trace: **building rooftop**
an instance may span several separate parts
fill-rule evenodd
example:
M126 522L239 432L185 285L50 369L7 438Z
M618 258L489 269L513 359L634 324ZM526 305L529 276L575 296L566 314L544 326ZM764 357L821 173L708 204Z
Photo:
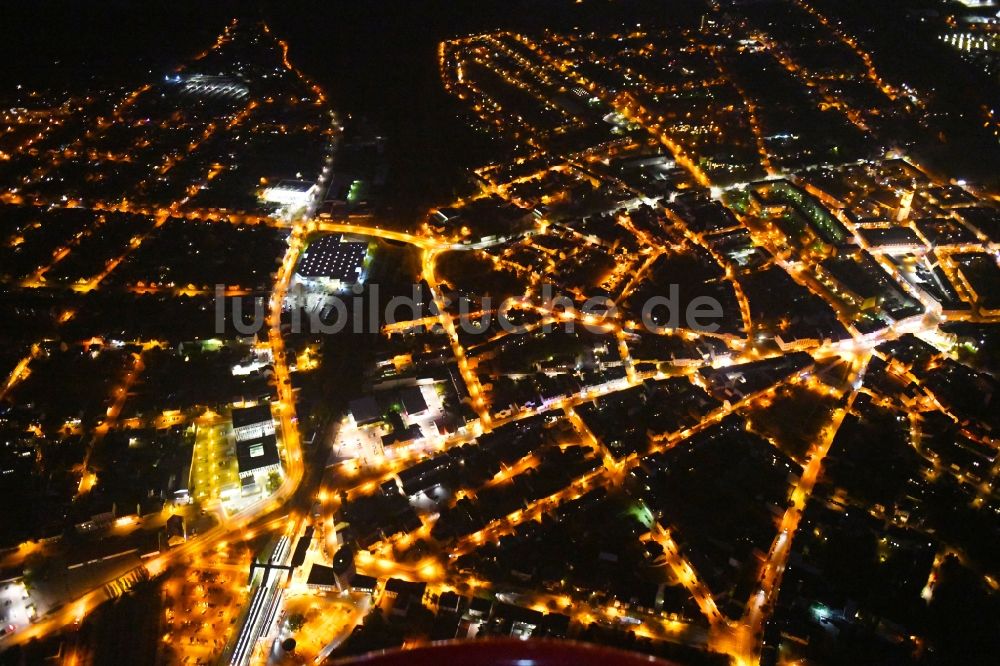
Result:
M400 397L404 410L408 415L417 414L427 410L428 406L419 387L410 387L403 389L400 393Z
M275 435L267 435L262 437L240 442L236 444L238 468L241 474L267 468L280 462Z
M353 547L349 545L344 545L335 553L332 564L335 571L341 575L345 573L350 569L354 562L355 552Z
M337 580L333 568L331 567L316 563L312 563L307 580L307 585L325 586L324 587L337 585Z
M345 241L339 236L325 236L310 244L303 254L297 273L303 277L318 277L344 280L351 279L357 279L360 275L368 246L367 242L355 241Z
M234 429L268 422L273 420L270 404L262 404L253 407L243 408L237 408L232 410L232 421Z
M378 420L382 418L382 412L377 402L373 396L366 396L349 401L349 409L356 423L360 425L370 423Z
M419 598L423 596L427 586L426 582L414 582L393 578L389 578L386 583L385 590L388 593L394 593L400 595L411 595Z
M316 187L314 182L302 180L286 179L281 181L273 188L286 191L300 193L309 193Z
M296 543L291 562L291 567L299 567L304 563L307 551L313 539L314 529L312 526L307 526L303 532L303 534Z
M359 574L357 574L351 578L351 587L356 590L365 591L373 591L376 589L378 582L375 577Z

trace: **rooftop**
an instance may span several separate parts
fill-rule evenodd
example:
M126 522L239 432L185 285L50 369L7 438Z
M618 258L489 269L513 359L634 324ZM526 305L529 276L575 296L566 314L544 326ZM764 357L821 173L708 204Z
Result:
M269 403L255 406L246 408L236 408L232 410L232 421L234 429L270 422L272 421L272 415Z
M357 279L360 275L368 246L367 242L355 241L344 241L342 237L332 235L323 237L311 243L303 254L297 272L301 277L310 277L333 278L342 280Z
M240 474L257 471L280 463L280 459L277 448L275 435L267 435L262 437L240 442L236 444L238 467Z

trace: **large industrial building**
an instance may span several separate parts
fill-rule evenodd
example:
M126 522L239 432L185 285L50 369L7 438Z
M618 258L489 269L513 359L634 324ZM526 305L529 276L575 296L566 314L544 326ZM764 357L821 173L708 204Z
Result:
M307 207L319 191L319 186L313 182L298 180L282 180L278 184L264 189L262 195L264 201L293 209Z
M296 273L297 281L308 287L338 291L349 287L362 281L365 261L367 256L368 243L363 241L346 241L342 236L331 235L322 237L310 244L303 254Z
M206 97L228 97L238 99L243 99L249 96L249 89L245 82L235 77L219 75L192 74L182 79L178 77L172 81L181 83L181 93Z

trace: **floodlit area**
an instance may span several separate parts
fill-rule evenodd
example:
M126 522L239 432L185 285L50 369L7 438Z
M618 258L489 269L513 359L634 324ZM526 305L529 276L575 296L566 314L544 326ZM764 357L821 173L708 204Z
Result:
M353 415L348 414L340 423L331 446L331 463L353 460L364 466L379 466L385 461L418 453L422 450L432 450L442 437L438 424L444 415L441 391L434 383L425 383L413 387L422 397L425 408L414 414L401 413L401 424L408 429L415 426L418 435L404 443L385 444L385 438L391 438L393 426L381 420L370 424L358 424ZM389 405L388 410L401 411L401 406Z
M284 608L285 622L276 640L280 642L290 637L296 640L296 652L304 659L312 661L326 657L342 643L360 622L369 609L370 599L369 595L333 595L321 594L306 594L287 598Z
M9 631L14 632L26 628L36 617L36 610L24 582L5 582L0 584L0 624L6 628L14 627Z
M231 427L224 423L198 427L196 431L194 454L192 460L192 485L194 489L193 497L199 502L210 502L214 500L225 502L239 498L240 489L239 476L235 455L235 443Z

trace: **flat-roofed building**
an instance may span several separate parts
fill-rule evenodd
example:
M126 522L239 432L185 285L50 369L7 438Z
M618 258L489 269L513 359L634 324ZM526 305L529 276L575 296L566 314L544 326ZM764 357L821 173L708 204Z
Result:
M332 235L322 237L311 243L304 252L296 272L296 280L305 286L332 290L336 291L347 288L362 281L368 246L368 242L344 240L342 236Z
M276 185L264 189L262 196L264 201L294 208L307 206L315 197L319 190L318 185L309 181L297 180L282 180Z
M236 99L242 99L248 97L249 89L245 82L236 77L221 75L190 74L182 80L181 93L206 97L228 97Z
M274 421L269 404L263 404L252 407L232 409L232 422L237 441L245 441L275 434Z
M256 476L279 470L280 462L275 435L269 434L258 438L237 442L236 447L238 470L241 479L252 476Z

